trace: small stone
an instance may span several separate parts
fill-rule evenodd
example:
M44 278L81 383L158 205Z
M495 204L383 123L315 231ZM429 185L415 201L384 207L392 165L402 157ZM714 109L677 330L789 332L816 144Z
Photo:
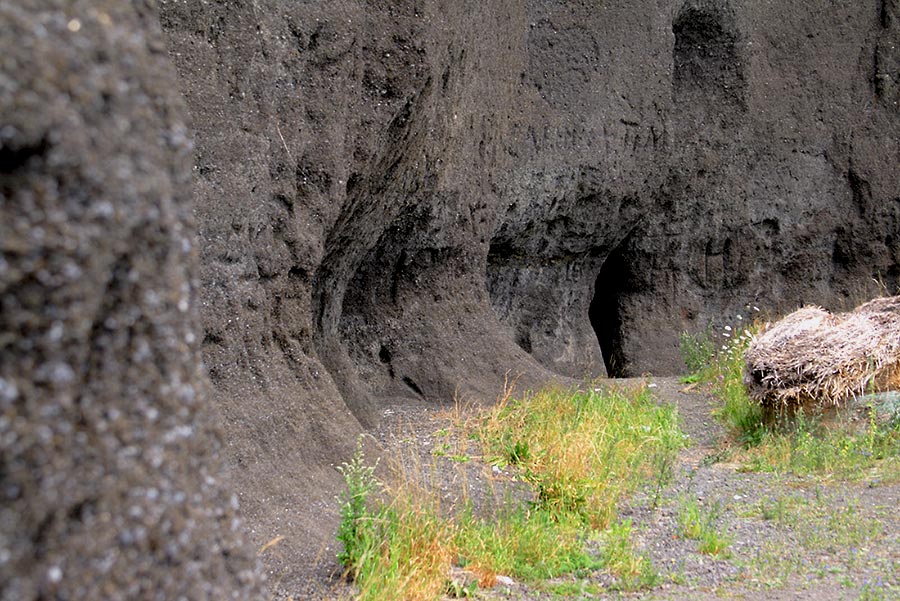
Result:
M18 398L18 389L15 384L0 377L0 401L6 404L11 403Z
M47 576L48 580L52 583L57 583L61 581L62 577L62 570L57 566L53 566L48 569Z

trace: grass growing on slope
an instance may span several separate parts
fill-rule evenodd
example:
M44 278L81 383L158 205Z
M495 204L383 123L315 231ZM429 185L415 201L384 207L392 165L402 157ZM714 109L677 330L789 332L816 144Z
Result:
M344 548L339 557L357 586L360 599L433 599L445 594L470 594L469 588L449 580L453 565L475 575L482 586L491 586L499 574L532 583L570 573L584 573L603 568L619 578L622 588L652 587L658 577L647 559L633 548L630 523L616 524L616 505L641 486L651 487L669 477L670 467L683 440L674 409L657 406L645 389L634 392L546 390L514 400L508 392L495 407L471 417L466 425L496 463L517 464L519 475L534 487L536 502L511 506L490 518L475 515L474 511L442 512L432 478L413 479L408 475L389 488L376 481L360 453L342 469L349 490L342 496L341 523L338 536ZM595 556L588 552L587 540L598 542L600 551Z

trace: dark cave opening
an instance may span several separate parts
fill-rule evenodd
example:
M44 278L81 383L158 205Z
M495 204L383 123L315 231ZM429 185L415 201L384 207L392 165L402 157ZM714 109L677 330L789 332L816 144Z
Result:
M593 298L589 308L589 318L599 343L608 376L612 378L628 377L630 375L623 351L623 297L630 282L630 271L622 245L611 253L604 262L595 281Z

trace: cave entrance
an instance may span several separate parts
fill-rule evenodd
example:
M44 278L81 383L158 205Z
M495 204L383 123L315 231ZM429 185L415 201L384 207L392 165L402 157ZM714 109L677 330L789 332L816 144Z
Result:
M626 259L622 244L609 255L603 264L595 281L593 298L589 310L589 318L599 343L608 376L612 378L628 377L630 375L623 350L623 297L627 293L631 277L630 269Z

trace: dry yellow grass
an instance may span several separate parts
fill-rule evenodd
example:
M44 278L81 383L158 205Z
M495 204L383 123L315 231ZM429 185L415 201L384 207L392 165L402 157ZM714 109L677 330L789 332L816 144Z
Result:
M371 518L380 522L373 530L382 538L381 542L371 548L375 556L364 560L361 573L356 575L361 584L358 599L388 599L421 601L439 598L443 595L454 557L453 534L453 523L441 518L435 497L414 483L409 483L391 493L393 498L390 506L383 512Z
M487 447L486 451L516 462L528 481L536 487L541 505L552 511L574 512L580 514L593 528L604 529L615 519L617 502L632 492L638 484L651 477L679 445L674 416L656 407L646 389L642 388L632 391L616 390L577 392L549 388L533 394L521 401L513 401L506 394L490 412L479 430Z
M770 326L754 339L745 353L745 381L750 397L766 406L785 407L804 405L833 406L871 390L884 390L897 385L900 380L900 296L873 299L849 313L832 314L818 307L803 307Z

